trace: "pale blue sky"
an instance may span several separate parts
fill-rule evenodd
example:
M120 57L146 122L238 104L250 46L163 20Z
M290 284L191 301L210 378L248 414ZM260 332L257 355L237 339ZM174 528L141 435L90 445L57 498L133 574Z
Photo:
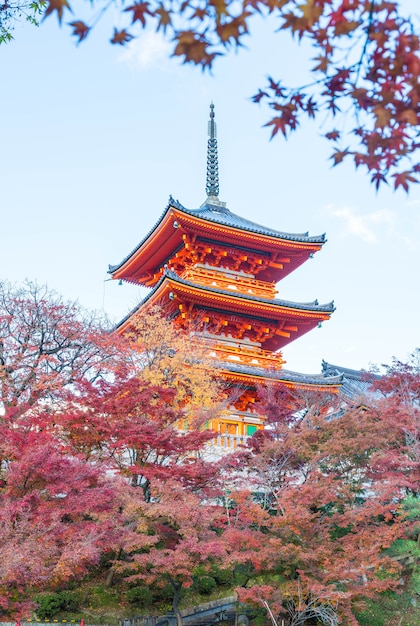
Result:
M272 25L257 22L248 47L216 63L212 76L168 58L168 43L149 32L125 49L108 44L112 15L81 45L75 48L66 25L59 31L54 17L39 27L17 26L13 44L0 47L0 118L1 122L0 187L1 228L0 243L1 276L19 284L26 278L46 283L69 299L77 299L85 308L104 309L113 320L121 319L140 297L139 289L106 281L108 264L119 263L139 242L159 218L171 194L189 209L198 208L205 198L207 124L210 100L215 102L219 145L220 197L233 212L272 228L289 232L327 233L328 242L320 253L279 284L279 297L296 301L335 301L337 309L330 321L284 349L288 369L309 373L320 372L322 359L351 368L366 368L371 363L387 363L393 355L403 360L419 344L420 194L415 185L410 195L385 189L377 195L363 174L355 172L351 164L331 169L328 159L330 146L318 136L326 130L309 123L287 142L279 138L269 143L269 130L261 128L269 114L248 99L263 85L268 74L296 82L308 53L288 43L286 36L271 35ZM407 6L414 8L418 0L406 0Z

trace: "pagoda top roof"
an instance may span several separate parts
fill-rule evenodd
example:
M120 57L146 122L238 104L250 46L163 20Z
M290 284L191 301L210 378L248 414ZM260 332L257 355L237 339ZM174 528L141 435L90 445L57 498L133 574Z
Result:
M142 254L141 249L146 247L152 239L155 233L159 230L166 233L163 240L162 251L169 245L169 238L174 236L177 228L177 220L183 215L187 218L194 218L195 222L201 224L203 228L210 228L214 231L214 227L232 228L238 233L242 232L248 236L252 234L270 238L271 241L284 242L321 246L326 242L326 235L309 236L308 232L300 233L288 233L267 227L242 217L232 212L221 202L215 197L209 196L204 204L199 209L188 209L170 195L168 204L158 220L153 227L140 242L119 264L109 265L108 273L113 274L121 268L138 254ZM174 221L170 220L170 230L167 223L172 212ZM176 247L179 243L174 243L172 247Z
M323 304L319 304L317 299L310 302L300 303L276 298L272 299L249 294L245 294L235 291L222 289L208 285L204 286L181 277L171 270L165 268L163 275L150 292L146 295L144 299L121 320L117 326L117 328L121 326L126 322L149 300L150 300L164 282L169 279L182 285L192 287L206 292L215 293L225 296L233 297L238 300L251 301L263 303L271 306L302 310L311 313L332 313L336 310L333 301Z
M283 231L279 231L262 225L242 217L230 211L225 204L210 196L200 208L193 210L185 208L179 201L170 197L168 207L173 206L179 210L193 216L216 223L260 234L287 240L293 241L313 243L326 243L326 233L318 236L309 236L309 232L299 233L288 233Z

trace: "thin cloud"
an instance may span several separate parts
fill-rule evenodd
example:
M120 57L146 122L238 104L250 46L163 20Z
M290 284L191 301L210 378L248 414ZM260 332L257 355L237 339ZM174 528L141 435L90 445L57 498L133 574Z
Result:
M151 69L168 70L170 65L172 70L174 70L169 58L172 50L170 42L160 33L151 31L142 33L139 37L132 40L124 49L118 57L118 61L126 64L133 69L147 70Z
M385 226L389 232L395 226L395 217L393 213L386 209L379 210L367 215L363 215L357 212L354 208L348 207L337 207L330 205L326 208L330 215L339 219L344 223L345 230L345 234L349 235L353 235L362 239L368 243L375 243L378 239L378 231Z

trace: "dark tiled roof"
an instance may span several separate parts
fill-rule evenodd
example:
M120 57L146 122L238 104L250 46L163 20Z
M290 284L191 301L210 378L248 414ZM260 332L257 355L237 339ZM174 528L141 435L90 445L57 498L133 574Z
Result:
M213 204L209 201L198 209L194 210L186 209L179 201L175 200L171 197L168 207L173 206L179 210L190 215L209 221L261 234L288 240L315 243L325 243L327 235L323 234L318 236L309 236L308 232L302 233L288 233L272 229L246 219L232 212L224 206Z
M304 374L283 369L269 370L265 368L224 361L215 363L215 366L225 370L241 374L245 374L282 381L320 386L336 386L342 383L343 377L341 374L326 376L322 374L314 375Z
M264 297L241 293L233 290L225 290L213 287L201 285L180 277L174 272L166 268L163 276L157 284L155 289L159 286L166 276L179 283L215 293L219 293L222 295L234 296L241 299L254 301L286 307L311 311L332 313L335 309L333 302L320 305L317 300L310 302L300 303L274 298L276 299L264 298Z
M322 375L328 377L338 375L342 375L342 386L340 390L341 395L350 400L355 401L364 397L367 395L375 395L371 388L372 382L381 378L381 377L363 370L355 370L335 365L330 364L323 360L322 363Z
M302 233L287 233L268 228L234 214L225 207L208 203L199 209L193 210L186 209L179 201L172 198L172 195L164 211L155 225L141 241L120 263L113 265L109 264L108 269L108 273L112 273L122 266L144 243L150 237L171 207L173 207L186 214L214 223L235 227L243 230L290 241L325 244L327 235L323 234L318 236L309 236L308 232Z
M159 288L165 279L169 278L181 284L190 286L214 293L218 293L224 295L234 296L241 299L265 303L278 306L303 310L310 312L323 312L332 313L335 309L333 302L320 305L317 300L305 303L300 303L279 299L272 299L240 293L232 290L224 290L208 286L204 286L182 278L172 271L165 267L163 275L146 297L119 322L117 328L127 321L133 315L146 303Z

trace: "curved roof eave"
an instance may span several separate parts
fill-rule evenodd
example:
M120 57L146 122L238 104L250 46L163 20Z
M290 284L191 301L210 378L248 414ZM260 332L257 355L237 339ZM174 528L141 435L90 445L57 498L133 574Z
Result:
M141 241L120 263L113 265L109 264L108 269L109 274L114 273L126 263L141 247L149 238L162 222L169 211L173 208L185 214L208 222L238 229L280 239L297 242L323 245L326 241L326 237L325 233L317 236L309 236L308 232L302 233L287 233L271 229L241 217L231 212L229 209L208 203L198 209L192 210L186 208L177 200L170 196L167 206L154 226Z
M322 244L326 242L326 237L325 233L318 236L309 236L308 232L302 233L288 233L269 228L235 214L225 207L208 202L198 209L193 210L185 208L180 202L171 198L172 202L172 206L180 211L192 216L211 222L233 227L260 234L293 241L299 241L307 243L317 243Z
M155 294L166 279L169 279L184 285L223 295L232 296L242 299L255 301L288 308L305 310L309 312L324 313L333 313L335 309L333 301L327 304L319 305L317 300L309 303L298 303L284 300L263 298L246 294L225 290L217 289L213 287L203 286L181 278L174 272L166 268L163 275L150 292L117 324L115 328L119 328L123 325Z
M158 220L152 228L147 234L140 242L120 263L114 265L108 264L108 273L111 274L118 270L122 266L134 255L149 238L156 229L162 222L167 214L170 210L170 208L174 206L174 202L171 195L169 201L161 215Z
M320 312L331 313L335 311L334 302L323 304L320 305L317 300L305 303L299 303L275 298L275 299L266 298L229 290L224 290L213 287L201 285L187 280L180 277L174 272L166 268L163 275L155 288L156 290L160 285L165 277L185 285L224 295L236 297L241 299L255 301L288 308L298 309L316 312Z
M343 383L343 375L324 376L323 374L316 374L312 375L299 373L284 369L270 370L260 367L234 363L229 363L224 361L213 364L219 369L224 369L233 373L244 374L244 375L257 376L262 378L293 383L298 383L307 385L322 386L341 386Z

